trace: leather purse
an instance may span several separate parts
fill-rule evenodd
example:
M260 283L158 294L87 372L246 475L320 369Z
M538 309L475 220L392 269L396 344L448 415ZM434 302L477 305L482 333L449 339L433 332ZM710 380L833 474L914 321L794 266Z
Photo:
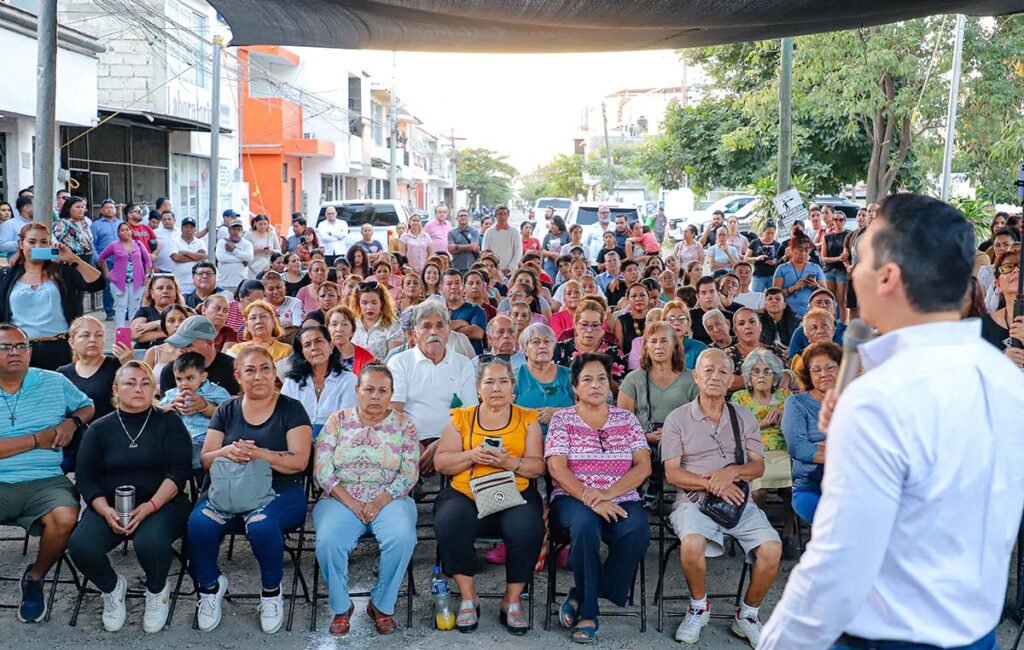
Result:
M469 485L478 513L478 519L482 519L501 511L526 503L516 484L516 474L512 471L508 470L492 473L479 477L474 477L475 465L470 469ZM478 410L474 407L469 438L469 447L473 449L473 437Z
M739 522L750 496L750 484L744 481L739 481L734 484L741 489L744 495L742 503L738 505L732 504L710 493L705 493L699 502L699 510L724 529L730 529L736 526ZM743 446L739 428L738 420L734 406L730 403L726 403L735 441L735 462L727 466L744 464Z

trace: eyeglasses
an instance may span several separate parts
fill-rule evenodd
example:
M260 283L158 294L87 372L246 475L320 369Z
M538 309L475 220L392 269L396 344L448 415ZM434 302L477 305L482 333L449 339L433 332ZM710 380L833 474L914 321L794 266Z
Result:
M686 316L681 315L677 316L670 316L665 319L670 323L681 322L689 322L690 318Z
M31 350L31 343L26 343L11 344L9 343L0 343L0 353L25 352Z
M378 282L374 281L367 282L362 282L357 285L357 287L360 292L373 291L378 290L379 286Z
M494 361L500 361L509 362L512 355L506 354L499 354L485 353L478 355L478 363L486 363Z
M217 274L213 271L206 270L204 271L198 271L192 274L198 277L211 277Z
M832 372L838 368L838 364L834 363L829 363L822 366L813 366L808 368L809 374L815 375Z
M576 324L580 329L585 330L592 331L601 329L602 325L601 323L594 323L580 322Z
M770 377L774 376L774 372L768 368L762 369L752 369L749 374L753 377L763 376Z
M1011 274L1015 271L1019 272L1020 267L1019 263L1005 263L999 265L997 269L1000 275L1007 275Z

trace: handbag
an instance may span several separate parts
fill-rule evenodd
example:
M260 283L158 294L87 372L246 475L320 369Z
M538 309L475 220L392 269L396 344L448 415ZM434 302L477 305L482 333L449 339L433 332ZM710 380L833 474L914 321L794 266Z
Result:
M526 503L516 484L515 473L509 470L497 472L474 478L475 465L470 469L469 485L478 513L478 519L482 519L495 513ZM478 408L474 408L469 439L469 447L473 449L473 437L478 412Z
M220 512L228 514L242 514L254 511L273 501L276 495L272 487L272 470L269 462L259 459L242 464L220 456L212 461L209 474L210 486L207 496L208 501L213 508Z
M743 501L738 505L731 504L717 496L706 492L699 501L699 510L724 529L734 528L739 522L750 495L750 488L749 483L740 480L734 484L741 489L744 495ZM742 440L740 435L738 421L735 409L732 404L726 403L734 436L736 446L735 455L735 463L726 466L745 464L744 458Z

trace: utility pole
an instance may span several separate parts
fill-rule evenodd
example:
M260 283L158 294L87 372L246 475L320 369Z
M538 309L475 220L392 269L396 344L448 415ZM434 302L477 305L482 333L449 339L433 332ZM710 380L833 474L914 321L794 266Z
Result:
M55 190L56 120L55 116L57 60L57 0L40 0L38 4L37 27L37 80L36 133L33 172L35 219L45 223L52 220Z
M209 199L209 212L207 222L207 256L211 261L215 259L219 223L217 219L218 209L219 177L220 97L221 79L221 58L223 39L218 35L213 38L211 107L209 175L210 182Z
M779 194L791 188L791 167L792 117L791 111L792 103L792 83L793 41L792 37L786 37L781 39L781 63L779 85L779 130L777 187Z
M397 115L396 86L396 54L393 50L392 82L390 92L390 115L389 119L390 147L390 171L389 178L390 198L398 201L397 159Z
M965 15L958 13L955 28L955 40L951 76L950 92L948 102L945 147L944 152L941 189L941 201L948 201L950 197L951 187L952 161L958 108L959 80L960 80L965 24Z
M458 198L457 194L458 190L457 185L457 153L456 142L454 134L454 128L450 128L451 157L452 192L452 196L450 210L453 214L458 209L456 204Z
M607 173L607 180L606 199L614 195L614 186L612 162L612 157L610 145L605 99L602 97L601 104L605 146Z

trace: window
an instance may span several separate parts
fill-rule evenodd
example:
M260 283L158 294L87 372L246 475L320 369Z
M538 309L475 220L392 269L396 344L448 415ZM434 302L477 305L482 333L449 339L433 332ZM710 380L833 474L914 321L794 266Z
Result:
M171 177L172 199L178 221L186 217L195 218L200 226L204 226L209 208L210 192L208 173L209 159L186 155L174 154L172 158Z
M282 183L287 183L288 181L288 165L287 163L283 163L282 168Z
M378 146L385 146L384 135L384 106L376 102L371 102L371 115L373 142Z
M208 83L207 66L212 65L206 58L209 52L207 42L209 33L207 16L180 2L169 2L166 6L166 15L172 23L168 28L172 30L174 38L167 40L169 77L179 74L196 64L179 78L204 89Z

